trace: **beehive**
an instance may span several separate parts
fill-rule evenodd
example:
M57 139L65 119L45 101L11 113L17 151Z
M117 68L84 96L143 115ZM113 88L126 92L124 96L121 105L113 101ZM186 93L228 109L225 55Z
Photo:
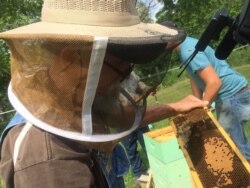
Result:
M190 188L194 188L192 177L190 173L190 170L188 166L182 151L180 148L174 132L172 127L170 126L168 127L153 131L144 134L144 139L150 166L155 187L158 188L183 188L181 187Z
M249 164L239 151L233 142L216 120L211 112L203 109L197 109L187 114L178 116L172 119L171 123L177 137L178 142L184 154L192 173L196 186L205 188L209 187L232 188L250 188L250 169Z

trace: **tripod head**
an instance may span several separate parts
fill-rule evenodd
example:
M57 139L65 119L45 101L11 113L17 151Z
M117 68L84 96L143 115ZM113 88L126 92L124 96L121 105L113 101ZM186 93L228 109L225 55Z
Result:
M215 13L207 27L201 36L195 48L197 52L196 53L199 51L204 51L206 47L212 39L213 40L218 40L221 32L227 25L228 29L228 30L217 48L215 54L218 59L226 59L230 54L237 43L245 45L246 44L250 43L250 0L245 0L244 5L241 11L238 16L234 19L228 16L228 10L224 9L222 9L216 13Z

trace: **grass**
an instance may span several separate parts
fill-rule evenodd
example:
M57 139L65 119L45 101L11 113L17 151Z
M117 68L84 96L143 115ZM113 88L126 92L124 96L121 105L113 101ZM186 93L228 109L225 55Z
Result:
M177 101L190 94L191 93L191 89L188 78L183 80L179 81L178 81L174 84L172 86L168 87L165 88L161 86L157 92L158 93L154 96L149 96L147 101L149 106L158 103L169 103ZM234 68L238 71L247 78L247 79L250 84L250 61L249 64L244 65ZM129 171L124 178L125 184L127 188L135 188L133 185L134 179L133 175L131 171ZM168 119L159 122L153 123L154 127L154 129L157 129L168 125ZM246 134L249 140L250 140L250 124L246 126ZM148 164L146 157L144 153L142 153L143 163ZM140 148L139 147L139 152L142 152Z

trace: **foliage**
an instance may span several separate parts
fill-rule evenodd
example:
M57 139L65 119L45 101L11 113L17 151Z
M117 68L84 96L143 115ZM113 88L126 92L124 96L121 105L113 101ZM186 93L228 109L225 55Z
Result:
M136 8L139 15L141 21L145 23L149 23L153 21L151 17L150 12L151 5L150 3L148 4L144 3L146 2L141 1L137 1Z
M180 0L176 1L170 0L159 0L164 3L164 6L160 12L156 16L159 22L166 20L170 20L176 23L178 27L182 28L190 35L194 37L199 37L205 29L210 21L213 15L220 9L225 8L229 10L229 17L235 18L240 12L242 5L242 0L235 0L231 1L223 0Z
M234 19L239 14L241 9L243 5L243 0L235 0L231 1L223 0L188 0L190 1L184 0L157 0L165 5L163 7L156 15L158 23L167 20L174 22L179 28L184 29L188 36L189 35L198 38L200 37L206 28L214 14L223 8L229 9L229 16ZM235 65L239 65L240 61L244 64L249 58L249 51L245 50L241 50L241 58L237 59L232 56L239 56L235 53L229 56L228 61L233 63ZM162 86L166 87L174 83L180 79L177 79L178 69L167 73L163 81ZM178 67L178 63L179 59L177 57L173 59L170 68ZM217 41L213 41L209 44L213 47L217 46L219 41L221 41L221 38ZM227 28L225 28L222 32L220 37L223 37Z
M229 16L235 18L240 12L242 4L241 0L228 1L224 0L188 0L190 1L182 0L157 0L164 4L162 10L157 13L157 22L161 22L165 20L170 20L177 24L178 27L184 29L188 35L199 38L207 26L211 19L214 13L223 8L228 9L230 13ZM155 70L156 68L160 70L160 76L162 80L162 86L165 87L171 85L177 81L183 79L182 76L179 80L177 77L179 70L168 72L167 73L168 69L178 68L179 64L179 61L178 54L174 53L170 62L168 56L162 56L153 62L153 64L148 64L141 67L135 69L137 74L142 78L150 78L149 81L144 79L143 81L150 85L154 82L157 77L155 74ZM143 7L139 10L139 14L142 19L145 12L140 10L145 10L148 16L151 8L152 10L153 0L144 0L144 4L140 1L137 2L138 7ZM213 47L217 45L215 40L214 42L209 44ZM221 32L221 36L224 36L225 31ZM161 73L165 73L164 75Z
M0 0L0 5L1 9L0 14L0 32L8 30L39 20L42 0ZM5 42L1 40L0 43L0 64L1 68L0 75L0 112L10 110L11 108L7 98L7 89L10 79L10 70L9 60L10 52ZM4 116L0 116L0 131L3 127L5 125L12 114L9 114Z

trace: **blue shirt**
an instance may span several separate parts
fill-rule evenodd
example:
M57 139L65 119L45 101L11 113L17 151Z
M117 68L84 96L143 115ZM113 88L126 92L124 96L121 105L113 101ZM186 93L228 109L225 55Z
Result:
M210 65L212 66L218 75L222 82L222 85L215 100L224 100L229 98L236 94L239 91L244 87L247 86L248 83L244 76L243 76L232 68L229 65L225 60L221 60L217 59L215 55L215 51L209 46L207 46L207 48L202 52L198 52L198 53L190 63L188 67L187 66L187 71L188 75L192 78L201 90L204 91L205 89L205 84L201 78L196 74L197 72L198 71L203 69ZM186 59L190 57L190 55L194 52L196 43L198 42L198 40L190 37L186 37L184 41L180 46L180 55L181 63L184 63Z

